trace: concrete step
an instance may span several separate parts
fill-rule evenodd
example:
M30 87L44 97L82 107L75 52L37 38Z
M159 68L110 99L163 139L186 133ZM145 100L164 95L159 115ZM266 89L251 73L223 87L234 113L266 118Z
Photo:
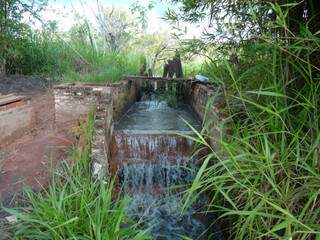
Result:
M175 163L189 160L194 148L194 144L191 140L176 134L166 134L157 132L153 133L147 132L137 132L115 131L112 140L110 168L111 173L115 174L121 165L125 164L140 163L163 163L168 162Z

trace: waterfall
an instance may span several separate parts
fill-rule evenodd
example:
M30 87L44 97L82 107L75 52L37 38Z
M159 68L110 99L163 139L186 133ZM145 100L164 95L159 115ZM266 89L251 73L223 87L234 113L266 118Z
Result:
M115 132L113 137L111 166L112 172L118 176L118 180L122 187L123 191L131 197L129 208L127 212L128 216L140 222L143 227L149 229L154 239L179 239L184 236L194 239L207 239L199 237L205 229L205 225L196 212L206 204L202 199L182 213L181 206L183 196L182 192L188 184L192 183L198 168L191 157L195 143L179 134L191 134L188 127L182 119L186 120L196 127L200 125L194 114L184 104L176 108L169 107L165 101L158 101L154 99L146 99L136 103L122 118L115 127Z

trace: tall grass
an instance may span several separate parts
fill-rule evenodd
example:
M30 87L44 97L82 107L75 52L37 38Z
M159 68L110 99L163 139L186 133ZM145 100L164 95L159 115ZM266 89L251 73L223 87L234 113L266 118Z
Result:
M320 239L320 171L319 150L320 138L319 123L320 83L314 67L310 61L310 56L320 43L319 37L308 34L308 38L298 39L284 49L282 43L262 42L260 46L264 49L262 53L255 52L256 57L243 68L239 65L233 66L227 62L208 65L213 81L221 86L226 100L229 117L227 127L232 129L232 135L216 138L211 135L212 129L206 129L194 140L209 150L194 182L187 195L187 204L192 202L194 193L201 194L206 192L211 198L209 211L218 212L221 218L229 220L229 225L226 231L231 239L297 239L301 240L314 239ZM219 143L219 148L210 147L209 141ZM290 79L286 74L285 67L290 69ZM303 86L297 87L297 81L303 82Z
M40 74L47 75L55 79L64 82L114 82L122 79L123 75L134 75L138 74L141 62L140 63L141 56L139 51L135 52L130 51L117 53L113 52L97 52L90 44L85 41L77 39L66 40L62 40L50 32L43 30L43 32L31 33L22 40L18 44L7 59L9 68L8 71L12 73L31 74Z
M72 68L63 75L63 81L68 82L93 82L97 83L110 82L115 82L120 80L126 75L138 75L139 71L140 59L139 54L129 53L113 53L109 52L111 53L98 54L90 61L92 64L90 68L87 72L76 71Z
M26 198L26 207L13 209L4 209L9 213L17 217L18 223L12 224L12 239L59 239L63 240L68 239L99 239L103 240L108 239L147 239L147 235L146 231L136 230L135 223L126 217L125 214L127 207L128 199L121 198L119 194L115 194L113 190L114 185L112 180L106 182L102 179L93 179L91 175L90 152L90 145L93 132L93 117L91 116L89 120L89 126L86 130L87 142L83 150L75 149L72 156L71 161L65 162L62 167L61 171L54 173L52 181L48 188L39 193L32 192L31 190L26 190L25 194Z

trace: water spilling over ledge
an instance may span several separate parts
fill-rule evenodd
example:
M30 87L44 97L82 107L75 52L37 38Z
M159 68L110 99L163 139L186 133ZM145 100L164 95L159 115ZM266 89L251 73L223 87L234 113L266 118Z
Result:
M197 214L206 204L205 200L200 200L184 212L181 212L182 196L182 190L193 181L197 170L197 166L191 157L194 145L192 141L180 135L192 133L186 121L197 129L201 127L200 121L190 107L182 102L178 102L172 107L167 100L152 94L148 96L142 96L141 100L135 103L120 119L115 126L112 146L111 173L117 174L119 183L126 194L132 197L127 214L132 218L140 222L142 227L150 229L152 236L156 239L179 239L184 236L194 239L207 239L204 235L200 237L207 227Z
M206 111L206 104L213 94L213 90L209 87L198 83L192 83L188 80L160 79L144 79L139 77L114 84L66 84L55 86L54 96L50 96L53 120L60 124L78 122L86 117L89 112L95 112L95 131L92 144L92 160L91 164L94 175L108 176L117 174L118 182L125 192L133 197L128 214L134 218L141 221L142 227L150 227L156 239L181 239L177 234L187 235L194 239L207 239L208 234L200 235L208 226L204 222L214 222L214 219L203 218L198 212L205 209L206 202L204 198L187 210L186 215L181 215L181 186L191 183L197 170L196 159L201 165L201 159L191 158L193 147L193 142L177 134L193 134L182 119L186 120L196 128L200 128L200 122L197 117L202 120L208 115L216 125L222 121L217 104ZM8 186L14 186L15 177L25 170L19 167L20 171L11 171L13 177L8 179ZM38 173L34 170L22 175L29 178L38 179ZM218 124L213 135L218 138L222 132ZM162 91L161 95L154 98L153 94L155 89ZM141 94L147 89L151 89L152 94L146 95ZM8 122L16 129L21 129L13 122ZM39 162L48 162L46 158L39 158ZM34 98L33 102L42 102ZM5 185L3 191L9 190ZM22 117L28 117L27 113ZM20 109L9 109L15 111ZM2 113L7 114L8 110ZM216 237L212 239L222 239ZM46 104L42 104L48 108Z

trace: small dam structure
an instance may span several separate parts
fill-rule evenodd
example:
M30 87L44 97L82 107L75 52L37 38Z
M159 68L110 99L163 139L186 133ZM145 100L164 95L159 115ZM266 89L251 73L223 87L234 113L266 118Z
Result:
M131 200L127 212L128 216L138 222L139 227L150 230L151 236L155 239L182 239L186 237L192 239L223 239L220 233L219 224L209 225L217 219L214 215L204 213L207 205L206 196L201 197L182 213L181 208L184 202L185 192L194 179L201 164L201 158L193 155L196 144L190 139L185 136L194 136L188 124L200 132L204 120L209 117L212 131L211 135L219 139L224 133L224 124L225 114L221 111L223 104L223 99L216 95L214 87L188 79L179 79L130 76L115 84L92 84L74 83L55 86L50 103L52 111L52 125L58 127L58 134L63 133L65 129L69 129L77 126L80 118L82 122L90 112L95 112L95 131L92 142L92 174L98 177L115 177L117 189L129 196ZM37 179L37 173L26 172L26 178ZM8 189L4 187L3 192L18 192L20 188ZM212 148L219 147L216 142L211 142ZM38 115L34 114L32 119L39 119ZM8 178L8 186L12 185L12 181ZM46 159L39 158L39 162L43 163ZM12 171L12 180L16 177ZM36 185L35 180L29 183ZM47 181L42 181L44 187ZM72 140L67 143L72 145Z
M143 227L149 229L155 239L182 239L178 235L192 238L207 239L199 237L206 229L205 224L198 219L192 214L198 210L190 208L185 213L181 213L181 203L182 196L178 188L192 182L196 173L197 168L191 158L194 142L180 135L187 134L193 135L185 121L200 130L201 124L196 115L188 105L177 99L175 84L170 84L167 89L161 87L149 94L142 92L142 97L120 119L115 125L115 129L113 137L111 157L112 171L117 177L122 190L132 198L128 210L128 216L135 220L142 223ZM175 106L169 106L168 99L173 99Z
M65 119L72 109L80 109L88 111L93 108L96 113L96 128L92 146L92 165L93 173L97 176L112 176L116 178L118 188L131 199L127 213L129 217L137 221L142 229L149 229L152 237L159 240L180 239L186 237L192 239L223 239L216 216L209 214L204 214L207 204L206 197L202 196L189 207L181 212L186 191L194 179L201 163L201 158L192 155L196 144L185 136L194 135L188 124L197 130L201 130L204 119L209 117L213 135L218 139L224 134L223 123L225 115L220 110L223 105L223 99L216 95L213 87L187 79L179 79L129 76L123 81L116 84L103 85L73 84L57 86L55 90L55 100L58 104L56 116L61 116ZM212 142L212 147L219 147L217 143ZM209 101L213 103L208 106Z

